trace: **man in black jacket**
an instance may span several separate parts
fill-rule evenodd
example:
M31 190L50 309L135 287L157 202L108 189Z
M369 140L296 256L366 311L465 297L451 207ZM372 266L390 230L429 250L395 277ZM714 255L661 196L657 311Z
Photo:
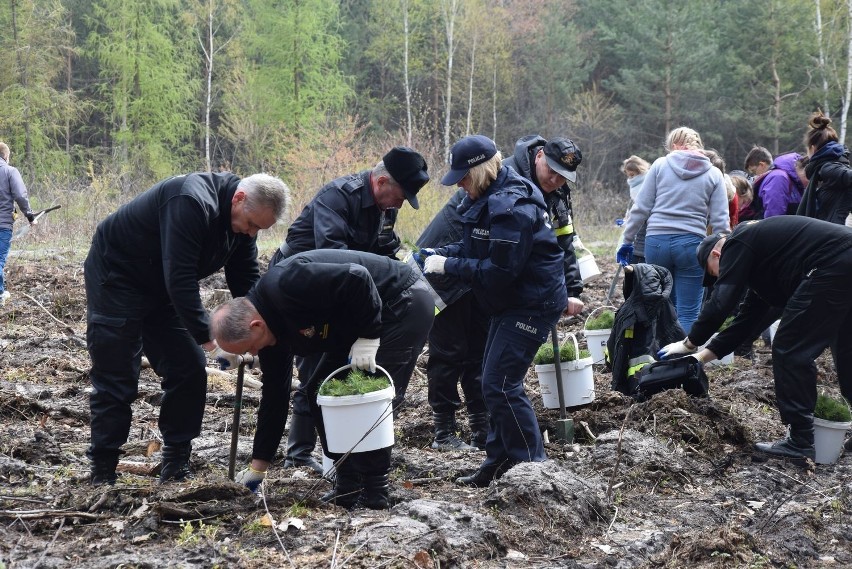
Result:
M841 394L852 401L852 297L849 293L849 284L852 279L852 232L847 227L800 216L777 216L758 221L741 222L730 235L718 233L704 239L697 250L699 263L706 269L705 286L715 279L711 296L683 341L671 343L659 352L662 357L690 353L709 340L745 295L733 324L717 335L697 356L704 362L730 353L744 340L764 329L774 317L772 307L784 309L772 344L772 360L777 404L782 422L790 426L788 436L772 443L757 443L756 450L774 457L799 459L814 458L813 414L817 396L815 359L828 347L832 347Z
M400 247L400 240L394 230L399 208L407 201L414 209L418 209L417 193L429 180L426 161L420 154L408 147L393 147L373 169L338 178L323 186L288 229L287 238L270 262L270 266L296 253L318 249L343 249L363 251L394 258ZM285 467L306 466L321 474L322 468L311 456L316 444L315 429L304 390L300 388L294 395L285 463ZM296 359L300 379L311 375L317 363L316 355ZM401 404L409 379L402 377L396 386L395 408Z
M511 167L520 174L533 182L542 191L557 241L564 254L564 270L568 300L565 315L570 316L579 314L585 306L579 297L584 288L574 247L576 232L574 228L570 185L576 183L576 169L582 161L582 153L572 140L562 137L553 138L548 141L538 135L529 135L517 140L513 156L502 161L504 165Z
M91 484L113 484L121 445L127 441L131 422L131 405L137 397L141 355L144 350L155 372L162 377L163 395L158 423L164 440L161 482L187 477L192 441L200 432L206 394L205 352L216 348L208 326L208 315L201 302L198 281L224 267L228 287L234 296L243 296L259 277L256 241L257 231L271 227L285 212L289 190L281 180L261 173L242 179L230 173L194 173L163 180L118 209L98 225L84 268L87 297L87 344L92 363L90 377L93 388L90 398L92 440L87 453L92 462Z
M282 437L287 414L294 355L320 355L309 377L301 378L326 456L336 460L335 489L321 499L349 508L357 503L372 509L387 509L391 447L352 454L341 462L341 454L329 453L321 413L316 401L319 385L326 376L351 360L352 367L375 371L377 364L385 368L396 384L408 381L427 336L434 312L434 303L425 282L405 263L369 253L340 250L315 250L292 256L271 267L245 298L237 298L216 309L211 317L213 334L220 346L229 352L259 354L264 379L251 465L236 475L236 480L255 491L264 478Z

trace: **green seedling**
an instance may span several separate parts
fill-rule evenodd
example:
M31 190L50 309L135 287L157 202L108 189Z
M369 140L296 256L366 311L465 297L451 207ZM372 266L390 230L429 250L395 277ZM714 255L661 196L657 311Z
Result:
M590 330L602 330L611 329L613 325L615 313L611 310L605 310L598 316L589 320L585 325L585 329Z
M816 405L814 411L814 417L828 421L839 422L847 422L852 421L852 414L845 400L833 398L825 394L818 394Z
M585 349L580 349L578 358L575 351L573 343L565 343L560 348L559 353L560 361L562 362L591 357L591 353ZM552 344L548 343L540 346L533 360L534 365L539 365L554 364L554 353Z
M320 388L319 395L326 396L344 396L364 394L384 389L390 386L390 382L386 377L369 375L361 370L351 370L344 379L335 378L328 381Z

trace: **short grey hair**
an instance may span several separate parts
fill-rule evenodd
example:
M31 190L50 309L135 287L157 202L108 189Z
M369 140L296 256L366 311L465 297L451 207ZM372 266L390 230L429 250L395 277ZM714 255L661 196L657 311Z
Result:
M401 187L400 185L393 177L388 171L386 166L383 161L379 161L373 169L372 172L373 178L376 179L380 176L386 176L391 182L393 184L399 187Z
M210 328L212 337L218 342L226 342L231 343L244 341L250 338L250 322L260 316L254 305L246 297L238 297L223 304L212 311L210 318Z
M272 211L277 219L281 219L287 212L290 201L290 189L281 179L264 173L258 173L242 179L237 187L246 191L246 209L253 211L260 209L268 209Z

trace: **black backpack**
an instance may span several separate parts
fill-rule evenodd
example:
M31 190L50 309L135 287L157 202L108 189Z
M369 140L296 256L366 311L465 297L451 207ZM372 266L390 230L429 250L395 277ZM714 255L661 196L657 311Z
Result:
M692 356L685 356L679 358L663 360L645 366L630 378L630 395L639 400L644 400L659 392L669 389L683 389L687 394L698 397L706 396L709 388L709 382L702 363Z

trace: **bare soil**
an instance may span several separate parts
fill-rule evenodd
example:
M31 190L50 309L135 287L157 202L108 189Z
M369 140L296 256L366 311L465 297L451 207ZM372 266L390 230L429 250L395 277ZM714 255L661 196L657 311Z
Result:
M526 385L543 429L549 431L548 462L519 464L487 489L462 488L452 481L480 464L483 454L431 450L431 426L422 356L396 429L391 495L394 505L390 511L344 510L318 501L331 484L307 470L275 468L267 479L261 499L227 479L235 384L233 376L210 375L204 429L193 450L194 481L159 486L156 479L160 456L157 423L160 387L152 370L143 370L131 433L116 487L88 486L88 358L85 346L85 302L81 264L57 255L10 263L6 275L13 297L0 314L0 568L119 567L375 567L441 568L464 567L852 567L852 528L849 523L852 459L844 455L835 465L798 465L753 457L752 443L783 435L774 401L769 349L758 340L755 361L737 358L732 366L710 368L711 398L693 399L680 392L666 392L640 404L609 390L610 377L600 365L595 368L597 399L586 407L569 409L578 433L572 443L553 440L559 411L543 409L536 375L531 370ZM237 464L248 461L259 391L246 387ZM587 312L603 304L615 267L608 259L597 259L605 275L586 288ZM827 354L818 361L821 389L837 394L836 373ZM582 318L561 322L561 333L581 331ZM205 281L205 296L223 285L221 276Z

